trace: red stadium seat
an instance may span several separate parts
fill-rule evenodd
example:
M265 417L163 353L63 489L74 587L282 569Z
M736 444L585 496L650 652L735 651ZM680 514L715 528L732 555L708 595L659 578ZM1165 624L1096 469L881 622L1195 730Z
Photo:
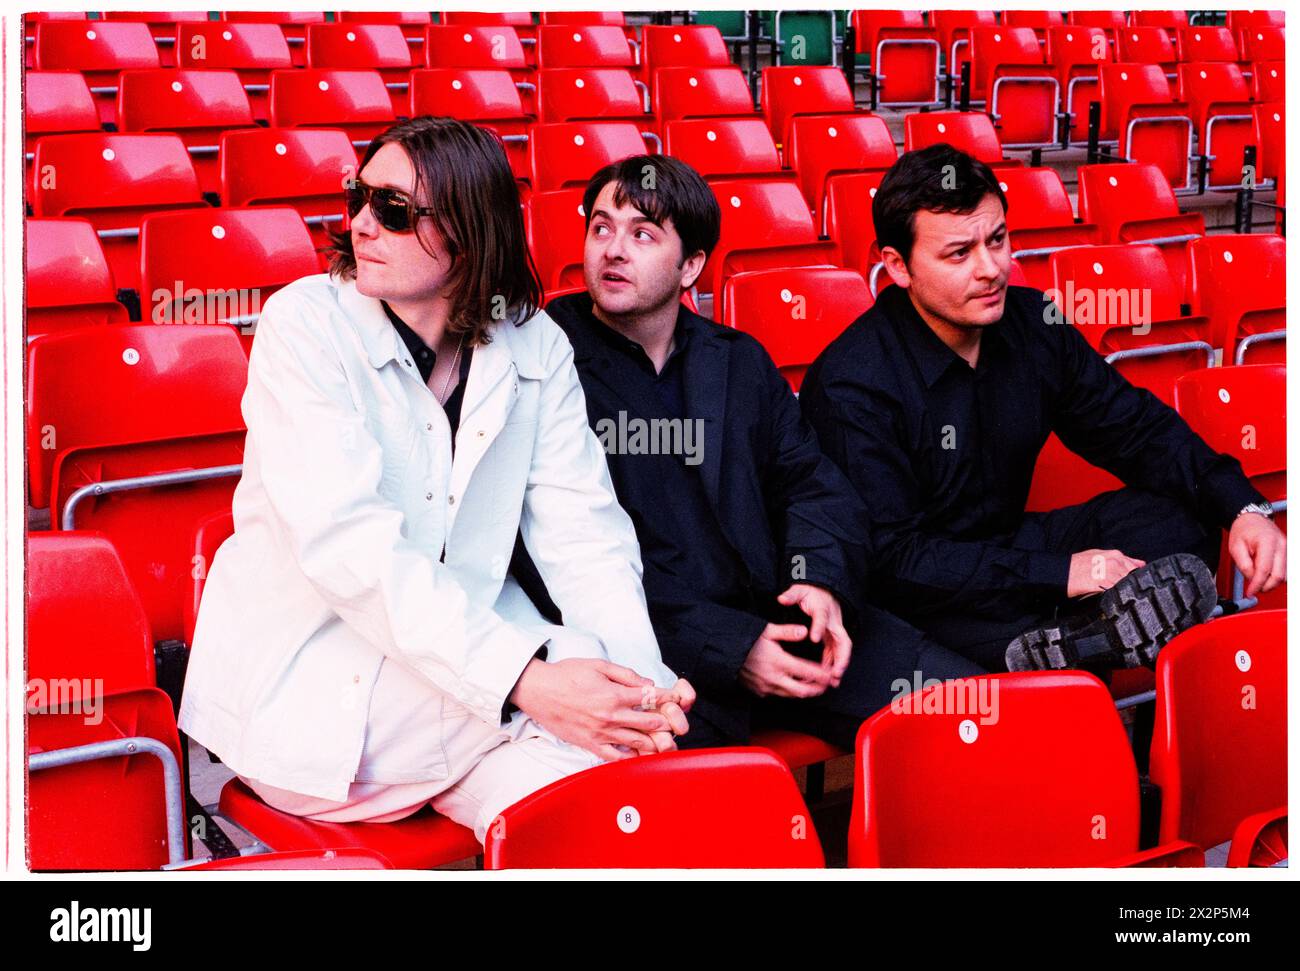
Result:
M871 307L873 301L865 280L857 271L831 267L803 267L738 273L730 277L726 285L724 324L750 334L761 343L796 392L808 367L823 350L854 320Z
M35 188L31 200L35 216L84 216L94 224L118 287L134 289L138 286L138 229L141 218L150 212L204 205L194 170L183 142L174 134L118 134L101 133L48 136L37 142L34 165Z
M273 23L241 23L210 21L197 23L184 23L178 26L177 60L179 66L185 68L234 70L239 76L248 97L254 119L265 122L269 117L268 91L271 71L290 67L294 64L290 48L280 27Z
M437 68L411 71L411 116L432 115L453 117L489 128L501 138L517 179L526 180L529 176L528 151L528 132L533 119L527 115L516 83L508 71L459 68Z
M1283 10L1230 10L1226 12L1225 24L1235 37L1248 28L1264 26L1283 28L1285 24L1285 14Z
M1089 673L1066 671L991 675L930 686L891 704L865 722L858 734L853 808L849 836L849 865L855 867L1041 867L1202 865L1204 854L1178 843L1139 853L1139 779L1129 742L1106 687Z
M925 25L920 10L853 10L851 16L856 36L855 50L869 59L873 106L913 107L941 102L941 51L935 30Z
M156 68L160 66L158 51L148 26L142 23L71 21L44 21L36 23L34 67L39 70L74 70L82 73L96 99L101 123L116 124L117 75L121 70L132 68Z
M192 568L191 551L194 521L229 504L242 458L244 429L240 405L246 382L247 358L236 335L224 327L164 327L148 324L85 328L41 337L28 345L28 384L29 485L32 505L49 507L52 521L65 529L99 529L113 541L143 602L156 639L182 637L182 604Z
M1004 10L1002 16L1003 25L1011 27L1026 27L1032 29L1039 40L1045 42L1047 30L1053 27L1063 26L1065 22L1065 14L1060 11L1028 10Z
M182 609L184 629L184 642L188 647L193 645L198 612L208 571L221 544L234 532L233 513L231 509L221 509L198 520L195 527L191 562L197 567L191 571L192 583L183 600Z
M343 17L405 17L404 25L376 20L362 23L342 22L308 25L306 37L306 62L308 67L318 68L378 71L388 90L394 115L405 115L410 104L408 75L413 63L409 36L418 36L422 42L429 15L411 12L406 14L350 14ZM405 34L403 29L416 31L414 35Z
M604 764L557 781L510 806L488 830L484 851L487 869L524 868L775 868L824 866L823 853L809 813L787 767L772 753L755 747L675 752Z
M1162 69L1153 64L1118 63L1101 65L1099 95L1102 106L1101 130L1103 140L1118 140L1118 155L1133 162L1157 164L1174 190L1192 190L1191 146L1193 127L1188 104L1176 100Z
M1021 161L1004 159L1001 142L989 116L983 112L937 111L905 115L904 121L904 152L911 151L946 142L964 151L992 167L1019 166Z
M428 68L473 68L497 70L531 70L526 63L523 47L515 30L508 26L463 26L431 25L426 29L425 62Z
M1194 240L1189 246L1190 268L1189 287L1192 312L1207 316L1212 322L1215 346L1224 348L1225 363L1285 363L1286 301L1286 243L1284 237L1270 234L1211 235Z
M334 18L338 24L398 26L408 44L417 46L424 44L425 30L432 22L431 13L420 11L401 11L381 12L360 10L362 11L339 11ZM308 47L310 47L310 34L312 30L308 27ZM307 63L310 64L310 52Z
M237 778L231 780L221 791L219 814L257 837L259 841L279 852L301 852L331 849L357 850L377 854L399 869L428 869L479 855L482 850L472 831L426 808L403 820L381 823L327 823L283 813L268 806Z
M98 108L82 75L74 71L32 71L24 74L24 130L26 162L33 162L36 138L44 135L83 132L96 132L101 130Z
M176 63L174 46L176 41L176 25L183 23L208 21L208 12L200 10L186 10L173 12L157 11L140 12L106 11L100 17L106 21L143 22L150 28L154 41L158 48L161 67L175 67Z
M780 177L782 173L777 148L765 123L759 116L747 118L694 118L673 120L664 126L664 152L686 163L707 179L746 177Z
M1047 32L1046 61L1056 70L1063 94L1063 109L1069 113L1069 137L1071 141L1083 141L1088 138L1089 104L1099 99L1099 65L1115 60L1104 31L1098 27L1067 26L1049 28Z
M326 22L324 12L306 11L272 12L256 10L258 11L229 11L221 14L221 18L232 23L251 23L276 25L291 50L293 66L305 66L305 35L307 27L312 24Z
M1055 253L1049 258L1053 275L1053 297L1067 320L1081 331L1091 345L1133 384L1148 390L1172 406L1175 381L1186 372L1215 365L1209 317L1185 317L1181 315L1182 286L1173 279L1158 248L1147 243L1068 248Z
M884 268L876 249L876 239L872 213L872 200L883 178L884 172L870 172L835 175L827 179L824 227L825 234L838 246L840 265L857 271L869 281L873 296L878 293L877 276Z
M751 116L756 114L749 86L742 71L737 67L688 67L659 68L654 73L652 84L652 100L657 118L661 126L672 120L692 117Z
M1129 26L1119 32L1117 48L1117 60L1121 62L1152 64L1158 65L1171 81L1175 78L1179 61L1175 38L1166 28L1158 26Z
M1254 100L1258 102L1276 102L1281 103L1285 101L1285 60L1257 61L1252 66L1251 84Z
M1257 180L1270 179L1278 182L1279 190L1277 202L1279 206L1284 204L1280 184L1285 172L1285 104L1281 101L1255 105L1253 109L1255 143L1258 147L1257 162Z
M141 295L146 323L223 323L237 328L249 348L262 304L276 289L301 277L319 272L320 264L309 233L299 213L290 207L263 206L185 211L145 217L141 227Z
M1285 806L1276 809L1254 814L1241 821L1233 834L1227 863L1228 867L1268 867L1289 859L1288 838L1288 813Z
M625 15L619 11L544 11L539 14L540 22L543 26L557 24L584 25L602 25L625 26Z
M260 854L213 859L206 862L182 868L186 871L281 871L389 870L394 868L391 862L379 853L367 850L349 849L324 849Z
M682 67L729 66L731 62L727 46L718 28L712 25L647 25L641 28L641 52L640 79L648 85L652 84L654 72L663 67Z
M1252 610L1194 627L1174 639L1160 654L1156 663L1158 686L1150 766L1151 781L1161 788L1161 840L1186 840L1207 849L1228 841L1245 817L1287 805L1287 697L1286 610Z
M838 68L827 66L779 66L763 68L761 80L760 105L774 140L782 147L789 142L789 127L791 119L799 114L851 113L855 111L854 97L843 74Z
M998 171L999 185L1006 198L1008 206L1006 217L1014 259L1018 260L1029 286L1045 290L1053 285L1049 261L1051 254L1064 247L1098 244L1102 242L1099 228L1095 225L1076 223L1070 201L1059 175L1051 168L1007 167Z
M515 31L524 49L530 65L535 64L536 44L536 27L531 13L527 11L484 12L480 11L445 11L440 14L440 24L461 27L469 26L510 27Z
M594 173L607 164L632 155L645 154L645 143L636 125L630 122L571 122L535 125L531 132L529 145L531 184L534 191L546 191L574 186L585 186Z
M344 208L344 182L357 174L356 154L346 133L338 130L290 129L257 129L224 133L220 140L221 196L224 206L235 207L255 205L291 205L300 213L311 230L317 247L329 246L329 229L341 229L347 223Z
M26 220L25 281L27 340L49 332L94 324L127 322L127 308L117 301L113 277L93 226L88 220L76 218L30 219Z
M725 320L723 286L732 273L786 266L828 265L834 263L835 249L833 244L818 241L818 234L798 186L793 181L731 180L714 182L711 187L718 200L722 215L720 239L702 273L697 287L701 293L713 293L715 297L714 320Z
M550 192L534 192L527 199L524 206L525 225L534 261L548 299L554 298L556 290L573 287L584 288L583 267L583 253L586 230L586 218L582 208L583 188L579 187Z
M984 104L997 129L1002 145L1014 148L1043 147L1057 142L1057 121L1061 103L1060 85L1052 68L1046 64L1037 37L1029 27L974 27L971 32L971 99Z
M1206 62L1180 65L1178 71L1182 99L1188 103L1197 135L1197 152L1208 157L1207 188L1234 191L1242 185L1245 146L1254 144L1254 122L1250 89L1239 67L1233 63Z
M646 112L646 96L627 68L592 68L548 68L537 71L537 99L539 120L545 122L628 119L648 127L653 120Z
M1283 26L1261 25L1242 29L1237 38L1239 52L1243 61L1255 62L1262 61L1285 60L1285 32Z
M995 13L988 11L954 10L933 10L930 14L930 23L935 29L945 57L946 72L954 90L961 75L962 65L970 60L970 34L972 28L997 25Z
M1067 21L1069 25L1102 28L1106 33L1111 44L1115 44L1118 32L1127 26L1126 15L1124 11L1112 10L1084 10L1082 11L1072 11L1068 14Z
M33 532L28 539L27 755L29 768L26 807L30 866L36 870L151 870L186 857L181 749L169 697L154 685L153 639L143 607L111 542L94 532ZM99 753L77 748L100 745Z
M254 123L247 95L237 74L229 70L158 69L123 71L120 76L118 102L119 128L125 132L171 131L180 136L191 158L201 191L215 193L219 190L218 140L221 132L230 129L252 127Z
M537 68L580 67L613 67L631 69L637 67L637 55L620 25L542 25L537 30Z
M272 71L270 90L271 125L278 128L309 127L325 127L342 129L348 133L360 159L371 139L392 125L395 119L392 103L383 79L377 71L363 71L308 68Z
M1196 26L1182 29L1179 36L1180 61L1187 62L1221 61L1234 62L1239 61L1239 53L1231 30L1226 27Z
M1080 220L1100 226L1104 242L1113 243L1146 241L1161 247L1170 271L1179 287L1185 288L1187 275L1187 243L1205 234L1204 216L1200 213L1181 213L1167 180L1159 168L1151 164L1102 164L1080 166L1078 170L1079 189L1078 206Z
M1163 28L1170 32L1188 26L1187 12L1180 10L1168 11L1136 10L1130 13L1130 24L1139 27L1149 27L1154 26Z
M891 132L883 118L867 114L801 115L791 119L789 143L785 151L787 164L797 172L804 197L824 231L823 214L827 179L834 175L854 171L886 171L897 159L898 155Z
M85 21L89 18L85 12L63 11L29 12L23 14L24 52L24 67L28 70L34 69L35 28L38 23L44 21L62 20Z
M1180 379L1175 388L1175 405L1180 415L1214 450L1235 456L1253 485L1275 506L1277 526L1286 531L1286 445L1285 366L1274 364L1248 364L1193 373ZM1220 591L1238 601L1244 594L1242 577L1229 557L1221 555ZM1286 583L1259 598L1261 607L1286 607Z

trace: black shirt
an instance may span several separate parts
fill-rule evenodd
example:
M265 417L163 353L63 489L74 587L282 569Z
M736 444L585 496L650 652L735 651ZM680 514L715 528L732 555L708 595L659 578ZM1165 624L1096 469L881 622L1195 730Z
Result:
M1183 499L1206 520L1229 525L1245 504L1262 500L1233 458L1213 452L1173 410L1147 391L1131 385L1098 354L1074 326L1045 322L1043 292L1030 288L1009 286L1003 319L982 331L979 357L974 368L940 340L917 313L905 289L889 285L872 308L849 327L814 363L801 388L801 405L828 456L846 472L868 505L877 573L876 592L885 591L901 613L984 601L992 593L1012 591L1065 593L1070 555L1012 549L1009 538L1022 520L1036 460L1050 432L1055 432L1067 447L1130 485Z
M396 314L386 302L380 301L385 312L409 351L423 381L427 384L436 364L436 351L428 347L420 336ZM465 346L461 352L458 381L456 386L443 404L450 427L453 452L458 429L466 384L473 350L473 346Z

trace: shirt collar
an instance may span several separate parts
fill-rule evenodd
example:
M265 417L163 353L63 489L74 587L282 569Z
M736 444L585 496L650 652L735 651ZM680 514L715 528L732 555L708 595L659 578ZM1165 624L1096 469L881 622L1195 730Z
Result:
M594 315L593 301L589 293L573 294L573 308L586 327L608 346L637 360L650 360L642 346L608 325ZM696 332L696 324L687 308L679 304L673 339L673 349L667 361L671 361L684 354Z
M905 289L896 285L889 285L881 293L877 303L883 303L887 313L899 321L899 329L919 368L926 387L932 387L950 367L959 364L968 370L973 370L965 360L937 336L917 311ZM983 328L981 336L980 361L984 361L991 348L1001 337L1001 321Z

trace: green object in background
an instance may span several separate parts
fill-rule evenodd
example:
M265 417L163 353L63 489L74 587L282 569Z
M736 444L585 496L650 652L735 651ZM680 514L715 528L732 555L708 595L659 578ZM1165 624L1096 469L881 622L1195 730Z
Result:
M716 26L724 38L731 39L748 38L747 19L747 10L716 10L714 11L693 11L692 23Z
M779 63L783 65L830 65L836 63L834 15L830 10L815 11L782 11L779 24L780 42ZM768 11L763 16L770 17L772 37L776 36L776 13Z

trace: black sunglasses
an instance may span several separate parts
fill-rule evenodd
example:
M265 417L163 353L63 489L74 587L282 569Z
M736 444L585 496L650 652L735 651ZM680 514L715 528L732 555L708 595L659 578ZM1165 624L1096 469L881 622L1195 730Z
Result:
M434 210L428 207L417 207L409 197L395 189L370 186L354 178L346 186L346 207L350 219L355 219L365 205L369 205L378 223L386 230L396 233L410 232L419 216L432 215Z

